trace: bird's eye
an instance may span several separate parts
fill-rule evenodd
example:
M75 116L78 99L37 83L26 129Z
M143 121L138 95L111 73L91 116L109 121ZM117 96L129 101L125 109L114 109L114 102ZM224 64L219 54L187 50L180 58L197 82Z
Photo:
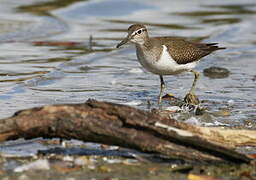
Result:
M140 30L136 32L139 34L141 34L142 31Z

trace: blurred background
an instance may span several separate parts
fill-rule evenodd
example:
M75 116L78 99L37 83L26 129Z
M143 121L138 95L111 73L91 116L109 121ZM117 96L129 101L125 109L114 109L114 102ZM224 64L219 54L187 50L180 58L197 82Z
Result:
M147 109L147 99L156 104L159 88L159 77L143 70L136 59L134 47L128 45L120 49L115 48L116 44L125 36L127 28L134 23L144 23L148 28L151 36L177 36L200 40L207 42L217 42L222 46L227 47L227 50L217 52L205 58L196 68L202 75L197 85L197 94L204 102L210 113L194 117L177 115L177 118L195 121L204 125L245 126L249 128L256 128L256 71L256 4L255 0L174 0L170 1L164 0L83 0L0 0L0 106L0 118L11 116L16 110L49 104L68 103L83 103L89 98L133 105L143 109ZM193 78L192 73L185 73L180 75L165 77L168 91L181 99L190 88ZM225 68L228 73L220 77L209 77L202 74L205 69L214 66Z

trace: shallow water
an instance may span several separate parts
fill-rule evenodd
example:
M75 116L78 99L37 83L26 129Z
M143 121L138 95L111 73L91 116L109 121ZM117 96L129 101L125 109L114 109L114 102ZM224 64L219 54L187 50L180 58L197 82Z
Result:
M120 103L131 103L143 109L147 109L147 100L151 101L155 107L159 90L159 80L157 76L143 70L137 60L133 46L126 46L120 49L115 48L116 44L125 36L127 27L133 23L143 23L147 25L151 36L177 36L200 39L206 42L218 42L227 49L204 58L196 68L201 74L201 78L198 83L196 93L201 100L208 101L202 105L208 107L209 115L195 117L202 124L210 125L241 126L256 128L256 90L256 75L255 71L256 63L256 39L256 4L254 0L244 0L224 1L220 0L164 1L145 0L141 1L116 0L64 1L13 0L13 1L2 0L0 8L0 89L0 118L11 116L16 110L49 104L64 103L78 103L85 102L88 98L92 98ZM180 98L184 96L190 87L194 76L188 72L175 76L165 76L168 91ZM231 72L228 77L220 79L211 79L203 75L203 70L212 66L227 68ZM90 47L89 39L92 35L92 47Z

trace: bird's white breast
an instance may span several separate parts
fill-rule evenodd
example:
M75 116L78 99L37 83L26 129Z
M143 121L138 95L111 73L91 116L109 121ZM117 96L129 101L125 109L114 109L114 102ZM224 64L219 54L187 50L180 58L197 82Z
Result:
M169 75L178 74L184 71L187 71L192 69L196 66L197 62L193 62L185 64L179 64L172 58L167 50L167 47L164 45L162 45L163 47L160 59L156 60L152 58L153 57L146 54L148 53L137 52L137 55L140 62L143 67L149 71L155 74L164 75Z

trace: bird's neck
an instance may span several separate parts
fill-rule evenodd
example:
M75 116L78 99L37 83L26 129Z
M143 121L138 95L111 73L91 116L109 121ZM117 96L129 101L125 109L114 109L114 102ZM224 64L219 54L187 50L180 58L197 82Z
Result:
M148 37L144 39L143 43L136 43L136 46L137 48L148 49L148 50L153 48L152 42L151 42L149 37Z

